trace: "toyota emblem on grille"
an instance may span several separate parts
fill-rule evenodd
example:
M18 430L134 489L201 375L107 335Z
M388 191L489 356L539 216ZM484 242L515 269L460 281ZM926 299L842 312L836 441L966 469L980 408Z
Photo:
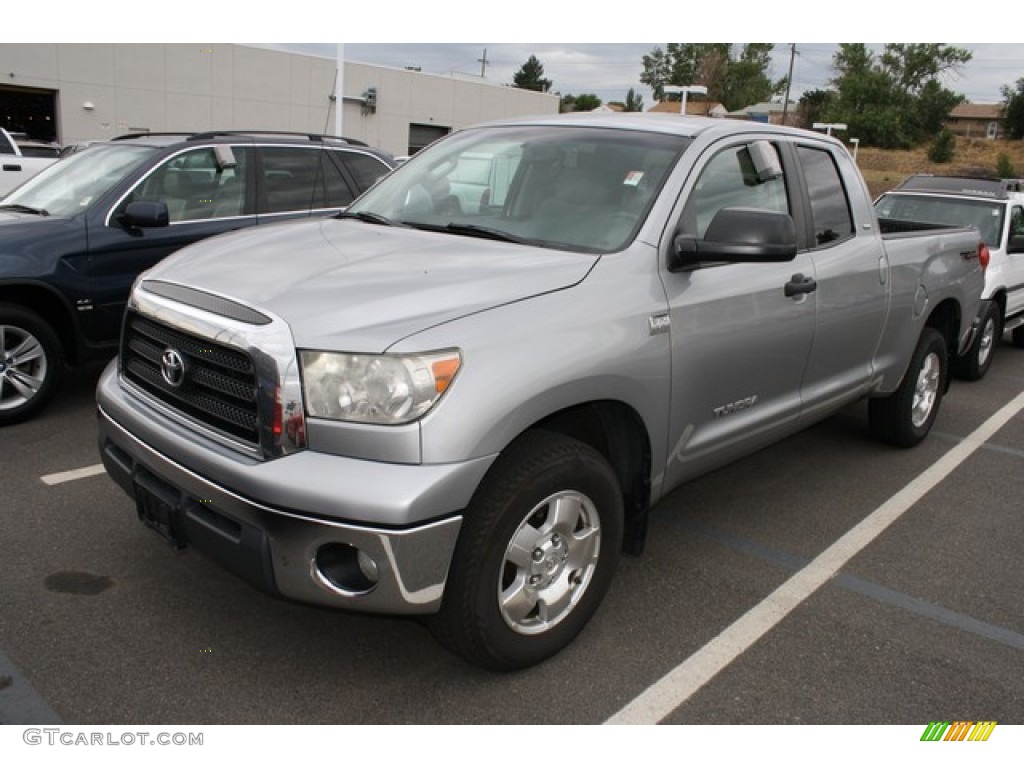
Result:
M160 369L163 379L171 386L177 388L181 386L184 381L186 368L184 360L179 352L171 347L162 352Z

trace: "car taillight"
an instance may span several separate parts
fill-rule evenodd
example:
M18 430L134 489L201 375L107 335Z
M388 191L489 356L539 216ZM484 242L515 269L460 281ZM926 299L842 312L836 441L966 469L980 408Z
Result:
M983 270L986 270L990 261L990 252L988 247L983 241L979 246L978 254L980 263Z

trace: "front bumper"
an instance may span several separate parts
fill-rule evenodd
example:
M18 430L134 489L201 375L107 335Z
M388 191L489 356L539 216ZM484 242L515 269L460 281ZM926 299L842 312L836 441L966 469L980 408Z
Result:
M104 372L97 387L99 446L102 461L109 475L133 498L158 499L169 512L172 537L179 545L190 544L263 590L295 600L337 608L389 614L426 614L438 610L462 518L460 514L492 460L484 459L444 466L388 464L304 451L267 462L232 454L152 409L121 387L115 360ZM371 579L362 566L370 562ZM147 502L139 501L140 518Z

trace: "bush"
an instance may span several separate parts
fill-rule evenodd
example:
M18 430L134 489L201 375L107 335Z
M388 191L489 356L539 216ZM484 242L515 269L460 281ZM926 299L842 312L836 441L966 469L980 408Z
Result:
M948 163L953 159L955 152L956 137L949 129L943 129L936 137L934 142L928 151L928 158L931 162L938 163Z
M997 158L996 175L1002 178L1013 178L1017 175L1013 164L1008 154L1004 153L1000 153Z

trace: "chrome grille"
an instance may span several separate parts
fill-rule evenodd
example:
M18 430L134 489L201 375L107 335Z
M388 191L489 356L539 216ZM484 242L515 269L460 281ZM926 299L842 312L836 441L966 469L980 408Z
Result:
M204 425L255 446L259 444L259 417L257 376L251 358L245 353L152 321L130 311L126 317L121 350L121 370L124 377L153 397ZM185 366L181 383L171 383L162 371L162 357L170 350L176 351Z

